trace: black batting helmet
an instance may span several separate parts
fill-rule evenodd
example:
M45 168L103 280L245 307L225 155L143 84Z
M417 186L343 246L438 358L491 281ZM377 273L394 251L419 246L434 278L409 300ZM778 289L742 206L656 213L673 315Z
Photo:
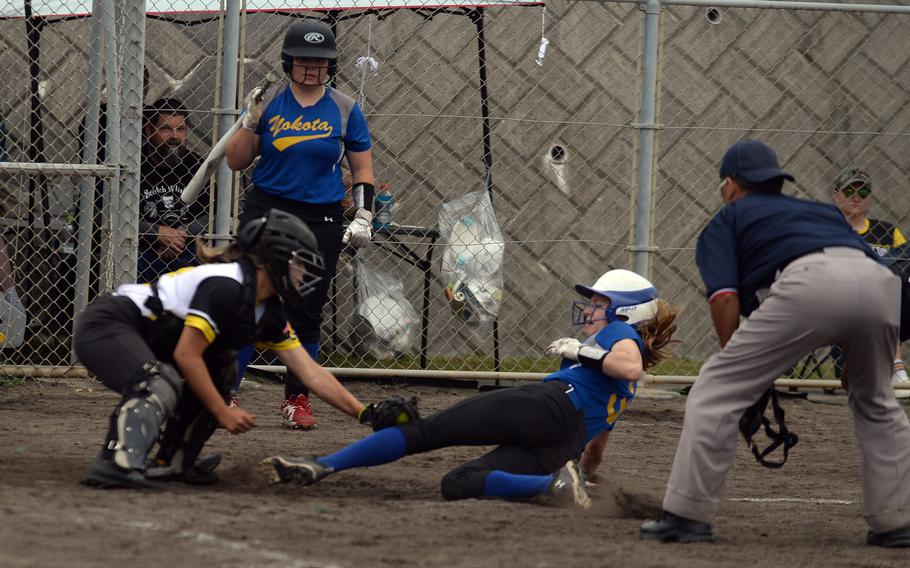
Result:
M311 19L300 19L291 25L285 36L281 53L282 66L285 73L290 73L294 57L303 57L327 59L329 64L328 73L329 77L334 76L337 66L337 50L335 36L330 26L322 21Z
M265 266L266 270L283 303L293 305L315 290L315 285L324 278L325 264L318 248L316 237L305 223L297 217L278 209L271 209L262 217L251 220L242 227L237 236L237 247L242 251L254 254Z

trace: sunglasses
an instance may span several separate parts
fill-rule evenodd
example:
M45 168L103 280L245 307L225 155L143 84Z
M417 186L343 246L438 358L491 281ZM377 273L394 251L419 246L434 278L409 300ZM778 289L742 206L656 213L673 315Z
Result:
M846 198L850 198L856 193L860 198L865 199L871 195L872 191L868 186L863 186L859 188L848 187L841 190L842 195Z

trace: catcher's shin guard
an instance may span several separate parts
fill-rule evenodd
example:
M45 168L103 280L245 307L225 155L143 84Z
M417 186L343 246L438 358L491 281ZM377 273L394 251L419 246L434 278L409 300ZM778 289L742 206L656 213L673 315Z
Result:
M118 406L112 414L106 449L115 465L125 470L144 470L148 454L158 439L160 427L174 411L184 381L172 366L158 361L152 361L144 365L138 381L130 391L126 393Z

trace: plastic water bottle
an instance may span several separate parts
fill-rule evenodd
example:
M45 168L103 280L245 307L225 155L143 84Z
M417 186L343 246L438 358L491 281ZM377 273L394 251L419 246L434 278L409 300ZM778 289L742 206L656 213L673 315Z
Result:
M373 227L377 229L382 228L387 228L391 224L392 218L392 208L394 199L386 184L380 184L380 189L374 197L374 210Z

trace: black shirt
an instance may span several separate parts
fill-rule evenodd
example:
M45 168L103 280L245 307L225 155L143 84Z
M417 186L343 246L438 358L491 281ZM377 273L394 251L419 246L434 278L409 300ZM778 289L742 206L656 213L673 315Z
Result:
M139 232L146 243L155 239L160 225L175 228L182 228L192 235L199 235L206 230L208 223L208 207L209 199L207 189L203 190L194 202L185 205L180 199L181 194L201 164L203 158L189 151L176 166L164 163L153 164L147 157L150 152L145 148L143 154L140 173L140 209Z

